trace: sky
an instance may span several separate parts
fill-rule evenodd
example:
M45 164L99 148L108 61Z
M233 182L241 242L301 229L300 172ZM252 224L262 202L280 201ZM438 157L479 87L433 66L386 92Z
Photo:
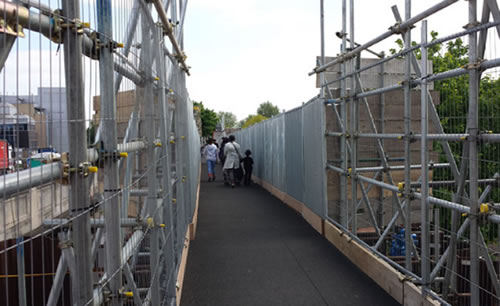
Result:
M315 66L316 56L320 55L320 0L189 0L184 31L184 49L188 56L187 63L192 67L191 76L186 79L191 100L202 101L205 106L216 111L233 112L240 120L255 113L260 103L268 101L278 106L280 110L290 110L308 101L320 92L315 86L315 76L307 76ZM38 87L64 87L64 65L62 48L35 32L26 31L26 37L17 41L0 75L0 93L9 95L35 93ZM363 43L384 32L395 23L390 7L396 4L404 17L404 0L355 0L355 41ZM440 37L461 31L467 22L467 1L457 1L456 3L428 19L428 28L439 32ZM334 33L341 30L341 0L325 0L325 28L326 56L338 55L341 42ZM92 97L99 94L98 62L84 58L86 117L92 118ZM118 41L123 39L133 0L115 0L114 31ZM82 0L82 20L90 21L92 26L96 27L94 0ZM500 41L494 30L490 30L486 58L500 58L496 46ZM416 14L436 4L438 0L413 0L412 15ZM394 41L400 37L395 35L371 48L378 52L396 47ZM132 82L123 80L121 91L134 89ZM412 39L420 42L420 30L418 26L412 31ZM42 0L57 8L59 0ZM135 63L139 55L132 54L129 59ZM483 1L478 1L478 19L480 14Z
M260 0L246 1L224 0L211 1L203 0L190 0L186 17L185 32L185 49L191 69L191 75L187 81L191 99L203 102L205 106L216 111L224 111L233 112L240 120L251 114L255 113L260 103L269 101L278 106L280 110L290 110L309 100L320 92L315 86L315 77L307 75L315 66L315 59L320 53L320 0ZM404 16L404 0L355 0L355 40L359 43L363 43L384 32L395 23L390 6L397 5L402 16ZM468 19L467 1L459 1L428 19L428 29L439 32L439 37L462 31ZM341 41L334 34L341 29L341 0L325 0L325 26L326 56L338 55ZM412 1L413 16L439 2L434 0ZM394 41L399 37L393 36L384 42L373 47L375 51L387 51L395 46ZM487 53L494 53L499 57L496 47L499 38L490 30L490 41ZM412 40L420 41L420 29L418 25L412 32ZM478 20L481 12L482 1L478 1Z

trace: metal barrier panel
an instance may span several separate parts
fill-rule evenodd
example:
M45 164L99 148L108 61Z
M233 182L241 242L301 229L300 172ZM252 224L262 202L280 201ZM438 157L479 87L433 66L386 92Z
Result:
M287 193L299 201L304 202L304 189L305 185L304 178L304 171L305 167L304 162L303 127L302 108L298 108L285 114L285 160L286 174L285 179L286 193Z
M254 175L262 179L283 192L288 194L302 202L315 213L322 217L326 217L326 189L324 143L324 105L321 100L316 99L299 108L270 119L238 132L236 136L242 146L252 150L255 164ZM251 141L252 137L255 141Z
M285 191L286 189L286 179L287 168L285 165L286 160L285 157L285 116L282 114L272 119L272 125L271 129L272 133L273 150L272 157L273 155L272 174L272 184L280 190Z
M326 217L325 189L326 183L325 173L324 142L324 105L321 99L316 99L302 106L303 141L304 153L304 203L314 212L323 218Z

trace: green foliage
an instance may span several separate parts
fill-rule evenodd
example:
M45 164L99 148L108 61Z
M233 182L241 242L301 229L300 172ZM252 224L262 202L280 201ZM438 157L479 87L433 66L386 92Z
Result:
M257 110L257 114L265 117L270 118L279 114L280 113L279 108L268 101L267 101L260 104Z
M224 127L227 128L234 128L238 127L238 123L237 118L235 114L230 112L222 112L222 111L217 113L218 121L219 122L221 123L222 122L222 118L224 118Z
M242 129L246 128L260 122L268 119L268 118L262 115L258 114L259 115L252 115L248 116L244 123L241 125Z
M194 107L198 107L200 111L200 115L202 123L202 136L205 137L212 137L214 131L218 120L217 115L213 110L204 107L203 102L197 102L193 101L193 105Z
M445 133L467 133L468 104L469 96L468 74L458 77L434 82L434 90L438 91L440 96L440 102L436 107ZM495 133L500 133L500 99L498 95L500 91L500 79L488 76L483 76L480 81L479 104L479 123L481 132L491 131ZM468 48L460 38L445 44L447 45L437 44L428 50L429 60L433 61L433 73L439 73L462 67L468 63ZM481 143L478 154L479 166L479 178L492 178L495 173L500 171L500 144ZM449 168L433 169L433 181L453 180L454 178ZM464 142L448 142L455 160L459 166L464 148ZM451 187L445 187L433 188L432 195L448 200L452 200L452 194L456 191ZM497 232L493 224L480 228L488 241L493 239ZM439 162L448 162L443 149L440 143L434 141L433 150L439 154ZM499 188L493 188L488 200L496 203L500 202L500 192ZM451 214L447 211L442 213L441 218L442 226L446 228L450 223ZM403 49L403 42L399 39L396 43L399 49L390 49L392 55ZM432 40L437 38L438 32L431 32ZM419 49L416 53L417 59L422 58ZM484 186L479 187L479 193L483 192Z
M91 121L89 126L86 130L87 140L87 145L89 146L93 144L94 144L97 130L97 125L92 121Z

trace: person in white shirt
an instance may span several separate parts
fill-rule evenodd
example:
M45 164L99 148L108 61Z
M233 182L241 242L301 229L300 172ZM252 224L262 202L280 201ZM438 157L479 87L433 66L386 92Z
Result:
M239 151L241 146L235 142L235 138L234 134L229 136L229 141L224 147L224 154L226 158L223 166L223 170L227 173L227 178L230 182L231 185L234 189L236 179L235 176L235 171L240 168L240 159L242 156Z
M208 181L214 181L216 177L215 174L215 166L217 159L218 147L214 144L213 143L213 139L209 139L208 143L205 147L203 151L203 153L205 157L207 162L208 174Z

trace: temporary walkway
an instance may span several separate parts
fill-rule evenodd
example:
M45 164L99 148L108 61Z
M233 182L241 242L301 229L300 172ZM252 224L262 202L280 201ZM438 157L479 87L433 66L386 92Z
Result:
M399 305L390 296L365 275L315 230L299 215L269 193L257 185L232 189L224 186L221 181L207 182L206 175L202 175L200 195L198 224L195 240L191 242L183 288L181 304L186 305Z

